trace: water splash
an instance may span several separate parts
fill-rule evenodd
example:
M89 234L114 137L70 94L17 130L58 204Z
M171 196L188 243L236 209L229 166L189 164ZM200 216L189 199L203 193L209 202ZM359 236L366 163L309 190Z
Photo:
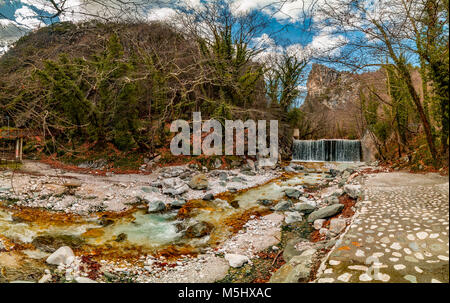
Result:
M320 140L294 140L293 145L293 160L306 161L325 161L348 162L356 162L361 161L361 144L360 140L330 139L324 139Z

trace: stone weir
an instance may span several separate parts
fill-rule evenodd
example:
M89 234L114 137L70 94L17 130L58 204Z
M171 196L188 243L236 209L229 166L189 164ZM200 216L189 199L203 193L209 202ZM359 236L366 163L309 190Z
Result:
M362 157L361 140L331 139L322 139L320 140L294 140L293 145L293 150L292 154L293 160L300 161L322 161L345 162L356 162L361 161Z

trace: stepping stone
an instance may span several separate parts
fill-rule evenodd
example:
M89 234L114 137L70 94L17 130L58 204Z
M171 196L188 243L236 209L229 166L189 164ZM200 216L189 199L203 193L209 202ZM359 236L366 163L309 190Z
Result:
M390 276L387 274L382 273L378 273L377 277L376 278L376 279L384 282L388 282L390 280Z
M408 234L407 237L408 240L413 241L416 239L414 235L410 234Z
M332 278L320 278L318 281L318 283L330 283L334 282L334 279Z
M343 282L348 282L350 279L352 275L353 274L347 273L343 273L345 274L340 275L337 279Z
M441 255L437 256L438 259L445 261L449 261L449 257Z
M398 270L402 270L406 268L406 266L402 264L395 264L394 267L394 269Z
M389 247L396 250L400 250L402 248L400 244L397 242L394 243Z
M417 263L418 263L418 260L415 258L411 256L405 256L405 260L410 262Z
M390 243L390 241L389 237L384 237L380 239L380 242L388 244L386 243Z
M426 232L419 232L416 234L418 238L422 240L427 238L428 237L428 233Z
M364 257L365 255L364 251L363 251L359 249L358 248L355 254L357 257Z
M414 251L418 251L419 249L419 247L417 243L415 242L411 242L408 244L409 248L410 248Z
M330 260L329 263L330 265L335 266L340 264L342 262L335 260Z
M414 254L415 257L420 260L424 260L424 259L423 255L419 252L418 252Z
M365 274L361 274L359 277L359 280L363 282L366 282L374 280L371 278L373 277L370 277L367 273L363 273Z
M417 283L417 278L414 276L410 275L406 275L405 277L404 275L404 279L405 279L411 282L412 283Z

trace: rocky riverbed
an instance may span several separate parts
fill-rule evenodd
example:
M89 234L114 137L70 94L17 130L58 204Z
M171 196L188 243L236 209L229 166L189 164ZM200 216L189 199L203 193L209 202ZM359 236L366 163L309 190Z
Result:
M250 160L245 165L232 170L213 170L192 166L178 166L161 168L148 175L139 174L96 176L55 169L38 162L26 162L18 172L2 171L0 175L0 281L57 282L262 282L307 282L315 280L318 270L349 226L364 197L363 185L368 174L380 172L384 169L360 163L295 163L270 169L261 169Z

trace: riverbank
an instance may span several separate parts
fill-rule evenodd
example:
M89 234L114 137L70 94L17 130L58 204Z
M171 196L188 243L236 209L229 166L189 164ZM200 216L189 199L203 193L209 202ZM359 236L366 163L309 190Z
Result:
M320 265L325 263L330 251L339 243L339 239L352 223L354 213L364 204L363 186L368 175L389 171L385 168L368 166L363 163L292 163L288 166L261 170L250 161L239 168L232 170L212 170L191 166L166 167L149 174L127 174L99 176L56 169L38 162L25 162L20 171L1 171L0 194L3 200L0 211L0 264L3 281L25 280L35 282L216 282L307 282L316 280Z

